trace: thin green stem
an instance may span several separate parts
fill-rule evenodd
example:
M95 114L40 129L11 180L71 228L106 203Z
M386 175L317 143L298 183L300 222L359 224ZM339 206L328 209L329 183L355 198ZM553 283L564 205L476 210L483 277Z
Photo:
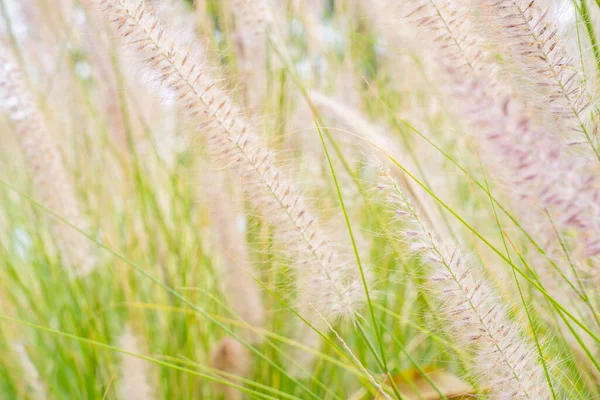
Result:
M343 212L346 225L351 241L355 257L360 274L370 314L381 354L382 364L384 371L388 376L397 397L401 399L402 397L390 376L387 366L386 353L384 347L380 328L374 310L364 270L361 259L353 232L351 224L344 200L334 167L320 126L316 119L314 119L319 135L328 163L333 178L340 203Z
M600 78L600 48L596 34L594 28L589 8L587 4L587 0L581 0L580 5L579 11L583 20L591 43L594 56L596 62L597 70L598 77ZM595 0L598 5L600 8L600 0Z
M540 362L541 362L545 377L549 387L553 399L556 400L556 393L548 370L547 363L542 350L538 337L536 324L534 322L529 311L528 306L525 300L518 277L513 268L512 272L518 291L520 300L527 317L529 323ZM497 224L505 251L508 259L512 261L502 226L498 216L495 204L491 197L491 191L485 173L483 175L485 185L487 190L490 195L490 202L493 212L496 224Z

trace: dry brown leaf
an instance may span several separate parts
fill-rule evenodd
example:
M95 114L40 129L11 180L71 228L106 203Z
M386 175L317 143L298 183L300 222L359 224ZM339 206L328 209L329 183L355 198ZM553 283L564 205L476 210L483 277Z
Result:
M418 370L412 369L396 374L393 378L395 383L404 400L438 400L442 398L438 392ZM476 397L474 388L467 382L447 371L441 370L435 370L431 371L426 371L427 377L437 388L440 392L450 400L473 399ZM374 400L382 400L383 396L377 395Z

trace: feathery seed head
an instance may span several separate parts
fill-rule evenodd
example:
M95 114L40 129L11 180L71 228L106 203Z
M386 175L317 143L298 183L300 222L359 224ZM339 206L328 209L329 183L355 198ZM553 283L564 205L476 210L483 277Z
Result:
M539 0L476 0L486 12L486 23L496 25L493 41L501 48L502 54L510 59L510 66L518 69L519 78L535 86L535 96L530 96L526 103L533 104L537 114L550 116L554 121L558 120L564 126L581 135L586 136L588 142L593 132L589 129L590 122L583 112L590 106L590 96L579 71L567 54L560 37L559 30L548 16L551 8L540 4Z
M44 205L70 223L81 229L85 229L86 223L79 211L77 199L61 155L46 126L44 120L33 99L16 61L7 48L0 46L0 107L11 121L15 127L21 149L34 177L36 189L39 193ZM94 269L96 264L90 242L77 231L61 221L55 221L52 227L57 243L65 258L73 266L75 275L86 275Z
M319 306L325 307L321 312L328 316L336 316L341 311L347 311L363 301L364 293L358 293L353 282L360 280L352 264L343 263L320 229L317 220L308 209L291 180L275 163L272 151L264 144L236 105L206 68L197 64L192 60L191 51L181 51L171 34L150 11L145 8L143 2L134 0L101 0L104 10L111 18L124 40L145 57L145 64L159 75L159 82L172 90L184 116L189 120L198 124L198 130L207 136L209 149L222 164L236 169L243 183L243 187L253 203L278 231L278 237L287 244L298 265L320 278L312 281L310 285L299 288L310 292ZM320 282L327 282L326 286L316 284Z
M27 379L27 384L33 395L36 399L45 400L47 397L47 393L43 383L40 378L38 369L37 368L31 359L23 343L18 342L13 345L14 350L17 354L19 361Z
M511 194L516 202L528 202L535 210L541 210L537 215L537 224L546 238L554 238L553 223L562 233L569 229L577 232L581 256L585 258L598 256L598 237L600 237L600 182L591 166L586 160L576 159L569 155L566 146L549 135L546 128L537 127L518 107L510 95L501 96L497 93L493 96L486 92L484 84L461 74L452 73L456 88L455 95L462 100L459 112L474 130L480 133L486 161L490 164L505 166L495 172L511 187ZM549 222L546 212L552 217Z
M474 268L461 253L459 248L448 248L429 231L408 199L387 171L381 170L383 192L388 196L395 216L400 215L405 228L403 234L411 245L410 249L420 256L429 268L429 288L437 297L448 318L453 339L471 351L474 357L473 372L484 386L489 387L493 398L506 398L549 399L550 395L545 380L543 371L537 360L537 355L533 347L524 338L518 326L510 318L501 300L496 294L494 289L483 277L482 267Z
M214 183L214 172L211 176L213 182L209 183L209 179L207 175L205 184L209 199L209 206L213 220L214 231L217 237L217 243L224 258L223 263L223 291L233 312L253 328L260 328L264 326L265 315L260 288L255 279L259 277L256 270L251 263L246 242L244 230L240 230L237 223L238 219L233 217L241 214L241 201L236 199L233 188L227 187L224 177L217 176L217 184ZM262 337L249 329L243 329L242 334L250 343L260 343ZM236 185L240 182L234 179L227 179Z
M152 399L154 395L154 391L150 384L147 368L147 361L131 355L124 354L122 357L122 380L119 386L119 395L122 400L147 400ZM126 351L133 354L140 354L140 348L138 343L138 339L133 333L130 327L127 327L119 339L121 348Z

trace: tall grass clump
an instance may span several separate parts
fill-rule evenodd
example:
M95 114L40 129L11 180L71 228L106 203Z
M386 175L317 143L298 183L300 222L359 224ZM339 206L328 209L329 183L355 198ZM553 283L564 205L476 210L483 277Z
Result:
M598 175L599 4L590 0L373 0L0 0L0 314L0 398L15 399L390 399L593 399L600 396L600 273L600 182Z

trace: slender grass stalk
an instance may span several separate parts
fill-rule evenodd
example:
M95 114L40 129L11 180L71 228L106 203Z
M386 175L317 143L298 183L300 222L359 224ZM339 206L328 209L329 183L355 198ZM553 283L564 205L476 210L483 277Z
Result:
M589 7L586 0L580 0L580 7L577 8L584 22L587 33L591 43L596 64L597 72L599 79L600 77L600 48L592 20ZM596 4L600 4L600 0L596 0Z
M543 350L538 337L537 327L531 315L519 281L516 272L512 270L513 276L519 295L520 300L528 320L530 326L536 349L538 354L538 358L544 371L544 375L553 399L556 400L556 394L549 371ZM499 219L495 204L490 197L490 203L492 207L495 220L498 226L507 257L511 260L510 252L506 240L502 226ZM488 193L491 193L490 188L484 173L484 180Z
M402 398L394 382L385 366L387 365L385 352L383 346L383 342L381 336L381 329L378 325L369 291L369 286L365 269L363 267L358 250L347 211L342 194L330 156L325 141L324 137L318 124L315 120L319 134L328 162L336 188L345 219L347 229L350 236L356 260L359 270L372 322L380 348L380 353L383 365L389 378L393 389L396 396L401 399Z

